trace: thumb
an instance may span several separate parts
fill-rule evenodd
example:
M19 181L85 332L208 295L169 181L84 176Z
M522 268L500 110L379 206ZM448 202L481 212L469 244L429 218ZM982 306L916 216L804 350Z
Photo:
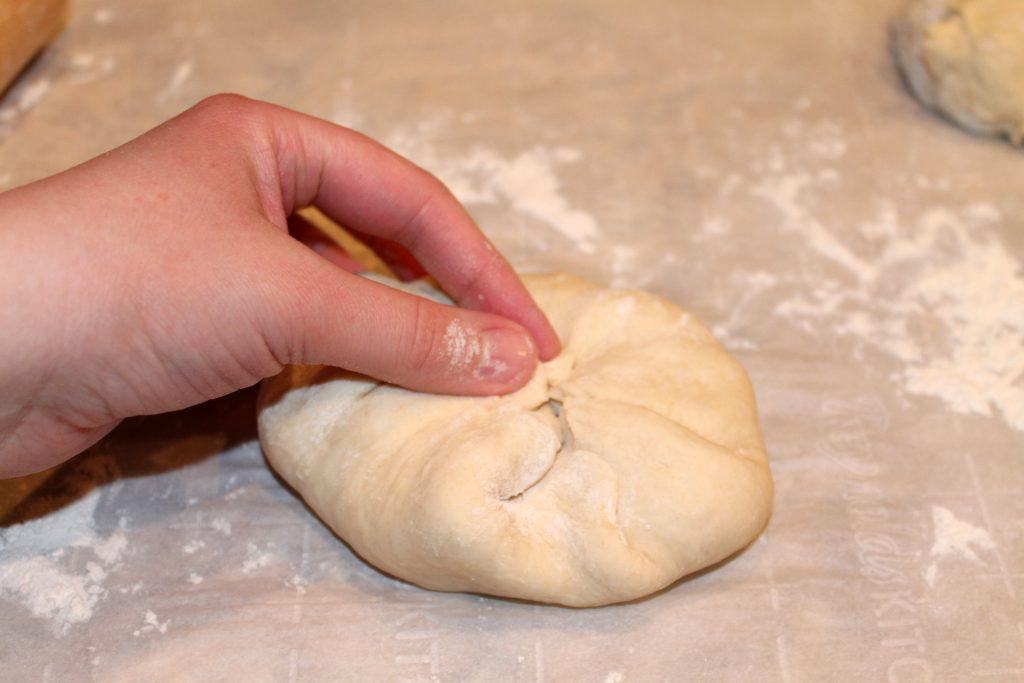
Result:
M273 317L267 337L278 358L285 358L288 363L333 365L416 390L448 394L481 395L505 394L521 387L530 379L537 365L537 351L532 339L523 326L497 315L444 305L340 270L310 252L304 265L315 286L299 287ZM310 279L292 278L292 283Z

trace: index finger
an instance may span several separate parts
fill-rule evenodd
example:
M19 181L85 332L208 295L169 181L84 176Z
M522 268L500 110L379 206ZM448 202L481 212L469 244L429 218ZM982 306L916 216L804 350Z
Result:
M461 204L439 180L416 165L364 135L319 119L273 106L271 110L274 154L283 194L291 200L285 202L285 213L313 203L336 222L367 234L394 241L406 246L461 307L502 315L523 325L534 338L542 361L556 356L561 348L557 335L506 259L490 243Z

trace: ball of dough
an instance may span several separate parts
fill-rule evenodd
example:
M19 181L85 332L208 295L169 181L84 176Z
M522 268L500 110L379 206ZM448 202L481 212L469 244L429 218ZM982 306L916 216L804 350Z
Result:
M764 527L770 513L772 488L751 386L745 373L699 322L669 302L641 291L611 291L569 275L524 276L526 285L559 334L565 349L556 359L542 365L525 388L504 397L458 397L417 393L329 367L292 366L265 384L259 418L260 438L269 461L336 533L367 561L395 576L434 590L475 592L574 606L595 606L639 598L726 557L748 544Z
M980 133L1006 136L1019 145L1024 139L1024 0L913 0L894 27L895 51L898 62L911 89L927 105L941 112L966 128Z

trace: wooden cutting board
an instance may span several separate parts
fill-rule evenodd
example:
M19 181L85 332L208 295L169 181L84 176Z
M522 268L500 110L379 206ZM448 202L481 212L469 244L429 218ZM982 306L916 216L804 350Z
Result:
M0 0L0 91L1 93L36 53L56 36L63 26L67 8L67 0Z

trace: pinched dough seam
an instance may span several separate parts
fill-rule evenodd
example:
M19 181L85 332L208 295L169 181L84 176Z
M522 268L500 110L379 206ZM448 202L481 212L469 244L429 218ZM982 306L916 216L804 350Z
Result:
M597 397L587 391L581 391L565 397L569 399L616 404L642 410L668 421L679 427L702 442L724 451L741 460L757 464L763 464L763 459L746 455L753 452L749 449L740 447L732 448L724 444L719 443L699 433L692 428L669 416L663 414L647 406L620 399L610 399Z

